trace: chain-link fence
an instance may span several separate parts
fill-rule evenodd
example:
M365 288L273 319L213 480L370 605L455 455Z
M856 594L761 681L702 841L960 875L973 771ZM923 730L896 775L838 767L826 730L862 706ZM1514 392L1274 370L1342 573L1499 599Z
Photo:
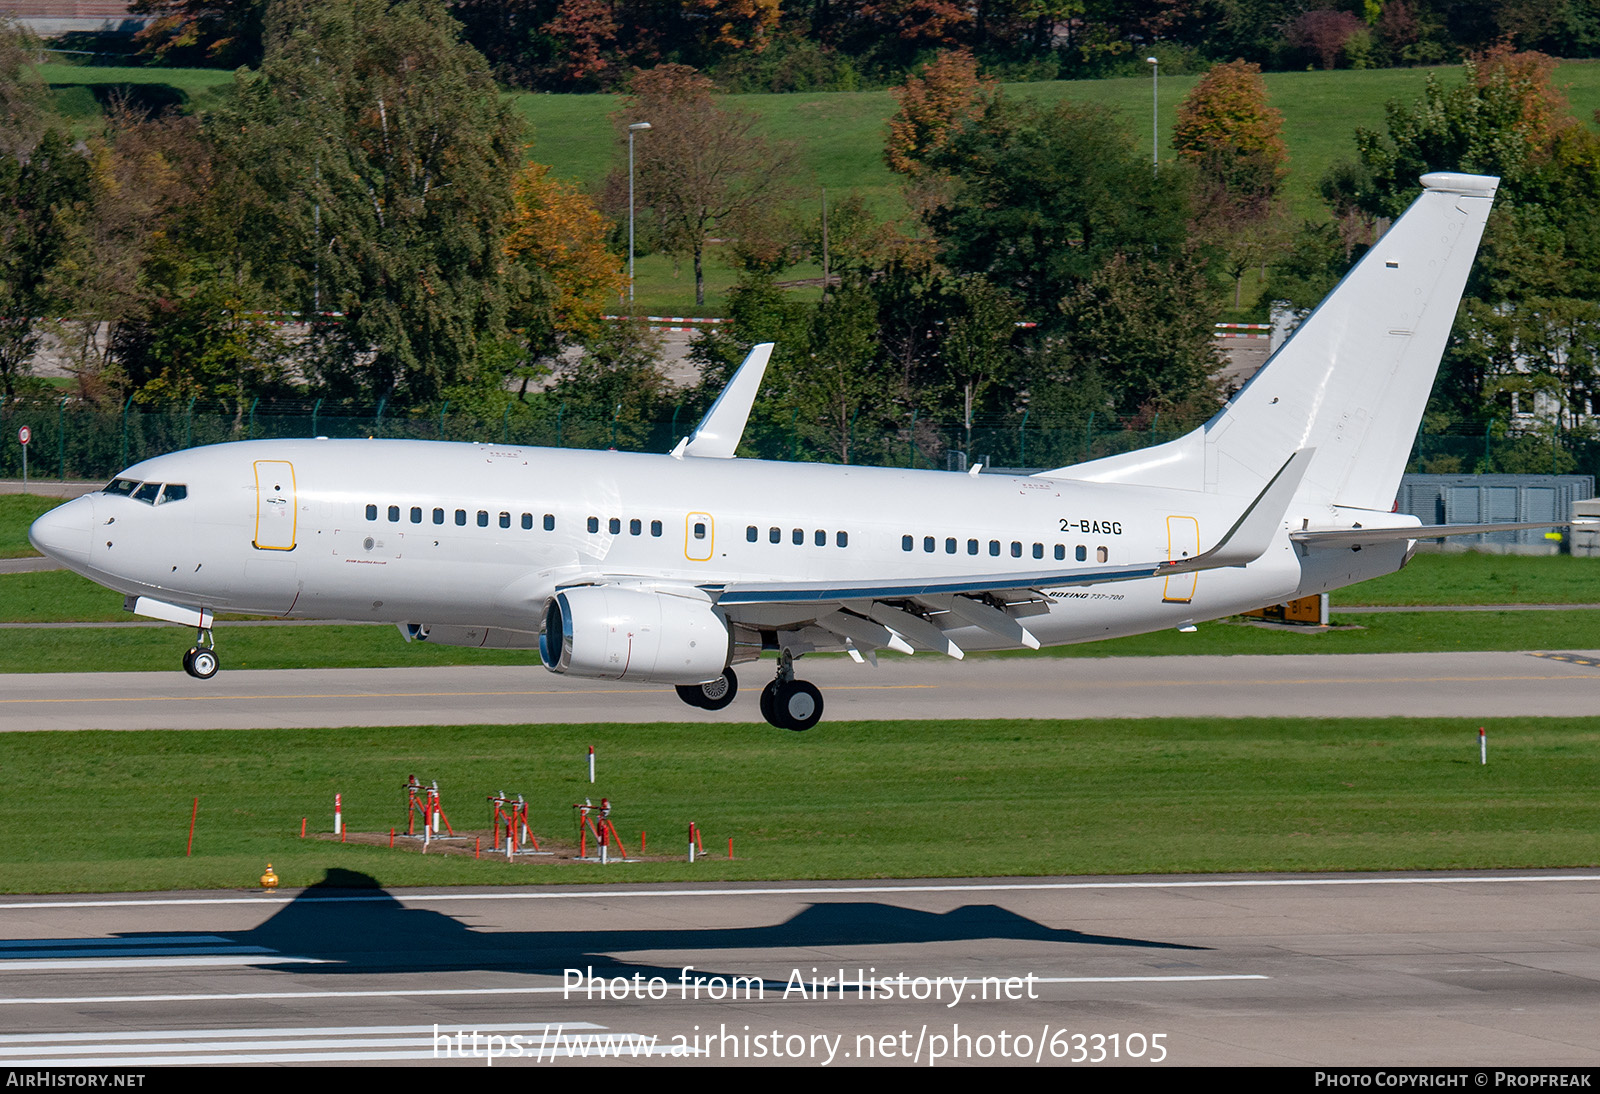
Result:
M32 478L101 479L145 458L185 448L234 440L305 437L375 437L488 442L535 446L665 452L694 427L696 416L684 411L667 420L644 422L598 416L564 404L505 409L499 416L486 417L449 411L397 415L317 405L226 410L215 406L89 408L69 401L9 400L0 405L0 477L19 478L23 467L18 427L30 427L29 471ZM1078 426L1040 427L1025 416L977 421L972 427L911 416L892 430L846 422L832 428L794 415L751 420L741 451L760 458L962 471L979 462L987 467L1047 469L1144 447L1177 437L1177 431L1127 428L1092 419ZM1456 432L1418 434L1408 471L1448 474L1481 473L1600 474L1600 440L1586 434L1539 433L1509 434L1499 425L1458 427Z

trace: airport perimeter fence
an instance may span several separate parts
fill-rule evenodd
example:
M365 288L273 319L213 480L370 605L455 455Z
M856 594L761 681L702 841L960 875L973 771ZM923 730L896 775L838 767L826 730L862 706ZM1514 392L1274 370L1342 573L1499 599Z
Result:
M30 428L29 475L37 479L106 479L139 460L186 448L235 440L314 437L418 439L665 453L693 428L697 418L686 411L669 420L648 422L588 416L558 405L541 414L506 411L494 419L445 411L400 416L324 409L321 405L241 411L199 406L94 408L63 401L13 400L0 403L0 478L19 478L23 470L18 428ZM741 451L758 458L961 471L970 467L1046 469L1137 449L1177 437L1178 431L1129 428L1092 419L1079 426L1042 428L1023 416L975 422L973 427L910 416L903 425L890 430L851 426L831 431L793 415L751 420ZM1408 471L1448 474L1477 473L1600 474L1600 439L1577 433L1506 434L1500 425L1417 436Z

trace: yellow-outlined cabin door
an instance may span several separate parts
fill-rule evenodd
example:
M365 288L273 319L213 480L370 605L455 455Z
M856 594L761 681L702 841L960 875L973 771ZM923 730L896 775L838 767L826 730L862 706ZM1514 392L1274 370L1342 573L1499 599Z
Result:
M1199 552L1199 537L1197 518L1181 516L1168 516L1167 523L1169 544L1168 559L1175 561L1196 556ZM1197 584L1198 572L1173 575L1165 579L1163 601L1171 603L1187 603L1193 600Z
M695 512L687 514L685 529L685 557L691 561L707 561L711 559L714 548L714 521L710 514Z
M257 493L256 526L253 544L257 549L289 551L295 549L297 529L297 506L295 476L292 464L286 461L261 460L254 463Z

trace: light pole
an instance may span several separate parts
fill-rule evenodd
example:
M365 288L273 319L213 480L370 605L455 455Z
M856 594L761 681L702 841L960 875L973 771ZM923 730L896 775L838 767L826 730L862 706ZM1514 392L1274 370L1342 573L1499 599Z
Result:
M1158 79L1159 63L1158 58L1152 56L1145 59L1151 65L1152 75L1152 169L1153 175L1158 173L1159 153L1158 96Z
M650 122L638 122L628 125L629 173L629 196L628 299L630 308L634 300L634 137L637 132L652 129Z

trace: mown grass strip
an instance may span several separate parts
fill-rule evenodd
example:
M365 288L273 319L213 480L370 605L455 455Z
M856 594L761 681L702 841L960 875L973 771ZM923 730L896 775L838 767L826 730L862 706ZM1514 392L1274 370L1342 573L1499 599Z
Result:
M1171 872L1385 870L1591 866L1600 861L1600 720L1519 719L1490 723L1490 765L1478 765L1477 724L1437 719L1028 721L834 723L804 736L751 725L562 726L12 734L0 739L0 764L12 775L0 804L0 890L22 892L250 887L269 859L287 886L314 884L330 870L353 871L385 886L551 882L845 878ZM487 795L502 790L526 795L534 828L544 840L571 835L573 802L608 797L630 850L644 829L651 853L679 859L605 868L563 861L510 865L297 838L302 815L314 833L330 829L333 794L342 793L351 830L382 833L405 822L401 784L411 774L440 783L446 810L457 829L484 828ZM692 867L681 861L689 821L699 823L710 855ZM183 855L192 801L201 801L193 858ZM599 781L588 784L584 756L597 746ZM737 859L723 857L731 835Z

